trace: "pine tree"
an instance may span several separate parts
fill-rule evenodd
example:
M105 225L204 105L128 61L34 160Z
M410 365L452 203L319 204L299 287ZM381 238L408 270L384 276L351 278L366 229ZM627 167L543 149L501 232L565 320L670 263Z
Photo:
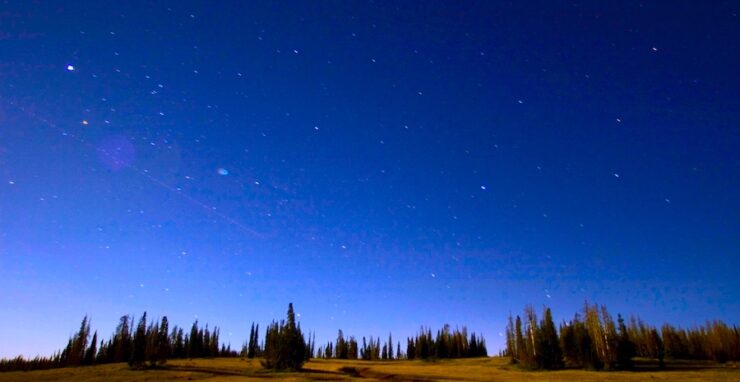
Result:
M563 367L562 352L556 329L552 317L550 308L545 308L543 320L540 324L537 352L537 364L539 368L548 369L559 369Z
M417 352L416 357L420 359L426 359L430 358L433 349L431 349L431 334L429 329L428 337L423 326L417 339Z
M393 348L392 334L390 333L389 332L388 343L388 350L387 359L394 359Z
M109 348L112 340L105 341L101 340L96 354L93 361L93 364L97 364L113 362L110 359L110 352Z
M264 368L279 370L299 370L304 362L306 343L300 330L300 326L296 324L294 310L291 302L288 307L287 322L284 321L279 324L275 322L268 328L265 343L265 359L262 364Z
M79 331L74 334L69 340L66 348L62 353L62 358L65 362L67 366L78 366L84 363L90 331L89 321L87 316L85 316L82 321Z
M311 337L311 344L309 354L310 352L311 357L312 357L316 354L315 351L315 332L314 332Z
M607 358L603 360L605 365L611 369L615 369L617 364L617 351L618 337L616 327L611 315L608 312L606 307L602 305L601 310L604 334L607 345Z
M259 339L259 324L256 324L254 334L254 338L250 350L252 354L252 357L255 357L259 355L261 351L260 352Z
M472 356L476 357L487 357L488 355L485 338L481 335L479 337L478 344L478 348L477 352Z
M173 358L186 358L186 348L184 340L184 332L182 328L175 327L173 330L173 335L174 339L173 343L172 352Z
M133 347L132 333L133 317L126 315L120 318L120 322L116 329L116 333L110 348L113 350L113 358L112 362L126 362L130 361Z
M522 329L522 322L521 317L517 315L516 319L515 334L516 352L515 357L517 362L525 365L529 365L531 361L528 353L523 334Z
M211 334L207 323L206 326L204 330L202 338L203 338L201 356L206 357L210 357L211 355Z
M137 326L134 336L132 354L128 365L133 368L141 368L146 360L147 337L146 334L147 330L146 321L146 313L145 311Z
M536 367L538 357L537 346L539 331L536 314L532 306L527 306L525 309L525 314L527 321L525 340L525 347L527 355L527 361L526 365L529 367Z
M171 347L172 347L168 333L169 325L168 320L166 316L164 316L161 321L159 328L158 340L156 352L157 354L157 361L159 365L165 364L171 353Z
M509 313L507 326L506 327L506 346L505 355L511 357L510 360L511 363L517 363L518 359L517 354L515 330L513 319L511 313Z
M334 357L333 346L331 341L329 341L325 349L325 353L324 358L329 359L333 358Z
M406 358L410 360L412 360L416 358L416 348L415 344L414 339L410 338L407 338Z
M609 364L610 355L611 351L609 343L609 339L599 316L599 313L596 306L592 306L586 303L584 309L585 326L588 331L588 336L592 342L596 355L594 362L597 366L598 369Z
M629 370L633 368L633 363L632 359L636 354L634 343L630 340L627 329L621 314L618 314L618 328L617 357L617 367L620 369Z
M652 341L653 345L653 351L655 355L659 362L659 368L663 369L665 366L664 362L665 352L663 342L661 338L658 333L657 329L653 328L650 332L650 337Z
M153 367L157 364L159 355L158 351L159 345L159 325L156 321L152 321L147 328L146 337L147 345L146 343L145 360L149 363L149 367Z
M250 358L254 358L255 354L254 349L255 335L254 337L255 331L255 325L253 321L250 329L250 333L247 348L246 357L252 359Z
M85 354L83 362L84 365L91 365L95 363L98 349L97 346L97 342L98 338L97 331L95 331L91 340L90 345Z
M569 365L575 364L578 358L578 352L576 343L575 338L575 332L572 321L568 324L564 323L560 325L560 343L563 354L564 361Z
M358 344L354 336L350 336L348 343L348 359L358 359Z
M213 330L210 337L208 356L213 357L217 357L219 354L220 334L220 330L218 326L214 326Z
M346 342L344 338L341 328L338 332L335 349L337 359L347 359L348 357L348 350Z
M469 343L469 350L467 355L465 355L469 357L474 355L472 354L477 354L478 352L478 341L475 335L475 333L471 333L471 337Z
M187 357L192 358L201 357L202 337L202 331L198 327L198 321L196 320L191 327L190 334L188 338Z
M308 361L314 356L313 352L315 336L310 333L309 334L308 336L309 340L305 348L305 352L304 361Z
M579 355L580 365L588 369L599 369L603 368L603 363L600 359L598 353L597 348L591 336L585 323L578 321L576 321L574 328L575 331L576 343L578 347Z

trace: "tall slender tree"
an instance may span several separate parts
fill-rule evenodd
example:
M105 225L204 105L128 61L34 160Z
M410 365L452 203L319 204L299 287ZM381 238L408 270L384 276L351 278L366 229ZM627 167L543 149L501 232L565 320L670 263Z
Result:
M134 336L132 353L129 362L129 366L133 368L141 368L143 365L146 359L147 339L146 312L144 312L137 326Z
M617 368L622 369L629 370L633 368L633 361L632 359L636 354L635 344L630 340L628 332L622 316L618 313L618 337L616 353L617 353Z
M539 368L548 369L559 369L563 367L562 352L557 332L552 317L550 308L545 308L542 321L540 325L538 340L537 353L537 363Z
M388 346L388 350L387 359L394 359L393 348L392 334L390 333L389 332L388 343L387 341Z

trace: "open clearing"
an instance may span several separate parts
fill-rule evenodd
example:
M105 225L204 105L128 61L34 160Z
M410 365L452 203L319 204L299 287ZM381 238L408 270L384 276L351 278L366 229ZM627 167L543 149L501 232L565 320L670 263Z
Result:
M301 381L332 381L347 380L380 381L548 381L556 382L597 381L740 381L740 368L729 366L713 366L693 367L689 370L622 372L599 372L575 370L530 372L511 368L507 363L509 359L497 357L484 359L447 360L434 362L414 361L401 361L379 362L339 360L313 360L304 365L304 371L299 373L282 373L266 371L261 368L258 360L243 360L236 358L181 360L171 360L165 369L138 371L130 370L126 364L112 364L89 367L67 368L41 371L0 373L0 382L21 381L207 381L266 381L270 380Z

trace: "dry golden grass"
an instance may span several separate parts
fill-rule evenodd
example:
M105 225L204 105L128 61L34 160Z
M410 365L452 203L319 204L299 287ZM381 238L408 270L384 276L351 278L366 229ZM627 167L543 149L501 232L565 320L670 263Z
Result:
M554 382L597 381L740 381L740 370L732 367L715 367L683 371L603 372L573 370L538 372L521 371L507 365L507 359L501 358L454 360L433 362L409 361L376 362L329 360L314 360L306 364L303 373L279 373L262 370L258 360L243 360L231 358L218 359L174 360L169 362L166 369L138 371L130 370L126 364L117 364L41 371L0 373L0 382L21 381L78 381L82 382L103 381L123 382L138 381L206 381L210 382L227 381L332 381L351 380L374 381L384 380L397 381L548 381Z

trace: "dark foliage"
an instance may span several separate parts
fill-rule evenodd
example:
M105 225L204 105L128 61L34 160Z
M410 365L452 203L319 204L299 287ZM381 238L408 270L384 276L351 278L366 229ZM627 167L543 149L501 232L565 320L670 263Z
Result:
M550 309L545 308L540 322L531 306L526 308L524 316L509 317L506 333L506 348L502 353L524 367L539 369L559 369L565 367L592 369L632 369L634 356L657 359L662 368L665 359L708 360L719 362L740 361L740 329L719 321L707 322L705 326L684 329L665 324L659 329L633 317L628 322L618 315L616 325L605 307L586 303L581 314L555 328ZM1 359L0 371L22 371L123 362L129 362L132 368L161 367L172 358L234 357L239 355L219 341L220 328L199 327L197 320L188 333L175 325L170 332L167 317L148 323L145 312L134 329L134 316L123 316L110 339L98 341L98 333L94 332L91 339L90 319L85 315L78 331L70 337L65 348L48 357ZM335 342L315 349L315 336L310 335L306 343L290 303L286 321L274 322L267 328L264 344L259 345L259 325L252 324L248 341L243 346L241 355L248 358L265 357L264 366L272 369L299 370L304 362L313 357L372 360L483 357L488 355L484 338L474 333L469 335L466 328L452 330L447 324L433 336L431 329L422 327L415 337L407 338L404 354L399 341L394 352L392 336L384 343L377 337L362 338L361 347L353 335L347 338L340 329Z
M288 308L287 317L287 321L273 322L267 329L265 340L264 359L262 363L263 367L275 370L289 370L291 371L300 370L303 364L307 359L306 349L307 345L300 328L296 323L292 302Z
M555 331L549 308L545 308L544 319L538 324L533 310L529 307L525 310L526 328L518 315L515 319L509 317L505 355L510 356L513 362L528 368L539 369L558 369L564 366L589 369L608 369L629 370L634 367L633 357L655 358L663 368L665 357L690 360L711 360L722 362L740 360L740 330L717 321L696 328L685 330L665 324L660 331L633 317L628 325L619 314L616 325L604 306L591 305L586 303L582 316L577 313L573 319L560 325L559 332Z
M166 316L160 321L147 324L147 316L144 312L135 330L130 326L135 320L130 316L123 316L110 339L98 342L98 335L96 331L90 340L90 321L87 316L83 318L80 328L69 340L65 348L49 357L38 357L31 359L20 357L0 360L0 371L22 371L39 370L72 366L81 366L110 363L128 362L132 368L139 369L164 366L168 359L218 356L223 357L238 356L229 346L219 345L219 329L215 327L213 331L199 329L196 320L189 336L180 328L174 327L168 335L169 324Z

